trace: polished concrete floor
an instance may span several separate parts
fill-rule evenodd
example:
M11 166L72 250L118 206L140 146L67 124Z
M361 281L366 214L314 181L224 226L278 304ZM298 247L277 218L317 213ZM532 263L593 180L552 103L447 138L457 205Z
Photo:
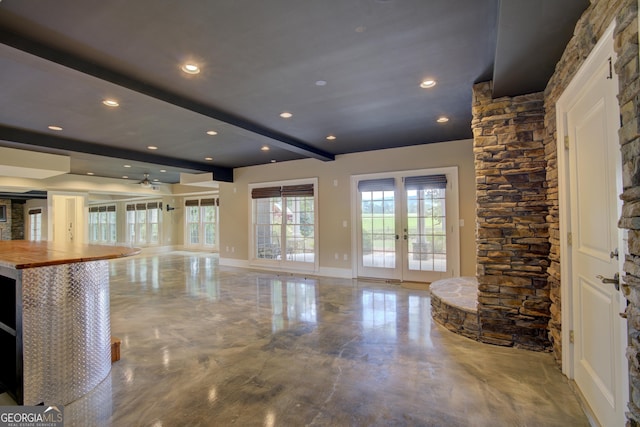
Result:
M66 426L328 426L588 426L588 422L568 384L549 354L491 346L458 336L431 322L429 291L407 289L397 285L364 281L282 275L219 266L215 254L177 252L158 256L143 256L111 262L112 334L122 339L122 360L115 363L110 376L90 394L65 408Z

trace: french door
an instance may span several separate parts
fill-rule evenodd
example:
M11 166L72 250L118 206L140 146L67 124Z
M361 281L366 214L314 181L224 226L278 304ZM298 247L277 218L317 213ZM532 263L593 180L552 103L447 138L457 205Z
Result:
M357 245L357 276L404 281L428 282L459 274L459 248L457 182L457 168L438 169L359 176L352 178L353 191L357 194L355 210L357 217L356 237Z

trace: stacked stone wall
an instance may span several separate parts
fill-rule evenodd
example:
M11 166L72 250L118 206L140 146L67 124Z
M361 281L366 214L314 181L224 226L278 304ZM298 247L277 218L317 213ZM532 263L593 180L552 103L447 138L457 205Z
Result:
M11 225L12 224L11 217L11 200L7 199L0 199L0 206L4 207L5 216L1 222L0 220L0 240L11 240L12 236L12 232Z
M621 126L619 133L622 157L623 187L623 208L619 226L627 231L628 245L625 252L624 277L624 289L629 302L627 309L629 340L627 355L629 359L631 393L628 416L628 426L640 426L640 86L638 36L638 4L635 0L621 1L616 10L615 48L617 56L615 70L618 76L620 89L618 94L621 116Z
M539 350L550 350L547 327L550 316L550 303L546 269L549 265L549 236L547 223L546 166L544 144L544 114L542 93L493 99L491 82L475 84L474 89L473 115L474 151L476 176L478 312L480 340L488 343Z
M11 240L23 240L25 231L25 219L24 210L25 202L21 200L12 200L11 209Z
M545 90L545 157L547 164L547 181L548 185L547 196L549 211L547 221L549 225L550 265L547 272L551 299L551 319L549 323L549 334L556 360L560 364L562 355L561 294L560 246L558 182L556 114L556 103L608 27L621 12L624 16L623 20L629 20L631 15L635 16L633 0L592 0L591 4L581 17L574 30L574 35L568 44ZM630 45L628 40L623 44L637 47L637 40ZM616 46L618 52L621 46ZM624 83L620 80L621 88Z
M550 247L548 277L552 305L549 332L556 358L559 363L562 355L561 326L560 263L561 259L560 246L558 200L558 171L557 162L556 103L609 25L615 21L614 46L616 53L615 71L619 80L619 99L621 126L619 133L623 166L623 213L618 225L628 232L628 246L625 251L625 272L623 288L629 302L627 309L629 340L627 355L629 359L629 379L631 390L627 426L640 426L640 93L637 0L592 0L590 5L576 25L573 37L567 46L545 90L545 158L547 163L549 243Z
M478 320L478 314L476 310L466 310L457 306L450 304L435 294L431 294L431 306L432 318L447 329L455 333L477 341L479 339Z

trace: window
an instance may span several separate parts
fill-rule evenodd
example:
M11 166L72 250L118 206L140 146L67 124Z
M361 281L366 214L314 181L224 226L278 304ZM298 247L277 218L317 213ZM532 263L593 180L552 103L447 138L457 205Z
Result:
M162 202L154 201L155 202L133 203L126 205L127 235L127 241L132 244L151 245L160 244L161 238Z
M41 235L42 225L42 211L41 207L36 209L31 209L28 211L29 217L29 232L30 232L29 236L30 240L35 241L40 241L42 237Z
M89 241L92 243L115 244L117 240L116 219L116 205L104 205L102 206L91 206L89 209Z
M316 197L315 192L316 180L311 183L307 182L290 185L255 187L251 189L253 212L253 258L260 261L284 263L304 263L310 266L317 264L316 239L317 235L315 213Z
M185 200L185 210L186 226L185 230L186 236L185 240L189 246L199 246L212 247L217 246L217 233L219 198L204 198L202 199Z

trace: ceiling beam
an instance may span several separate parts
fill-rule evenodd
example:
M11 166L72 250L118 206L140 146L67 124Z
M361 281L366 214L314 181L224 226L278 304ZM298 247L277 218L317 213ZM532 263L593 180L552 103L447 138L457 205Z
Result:
M89 154L154 164L203 172L212 172L215 181L233 182L233 169L225 167L220 167L208 164L159 155L98 144L94 144L69 138L54 136L6 126L0 124L0 139L30 145L60 150L78 152Z
M325 161L335 161L335 155L312 146L300 140L263 126L193 99L178 94L122 73L106 66L89 61L70 53L17 33L6 29L0 29L0 42L6 45L22 51L56 63L83 73L185 109L232 125L273 140L273 145L288 151Z
M47 199L47 191L43 191L33 190L34 191L22 192L24 193L16 192L0 192L0 199L22 200L43 199Z

